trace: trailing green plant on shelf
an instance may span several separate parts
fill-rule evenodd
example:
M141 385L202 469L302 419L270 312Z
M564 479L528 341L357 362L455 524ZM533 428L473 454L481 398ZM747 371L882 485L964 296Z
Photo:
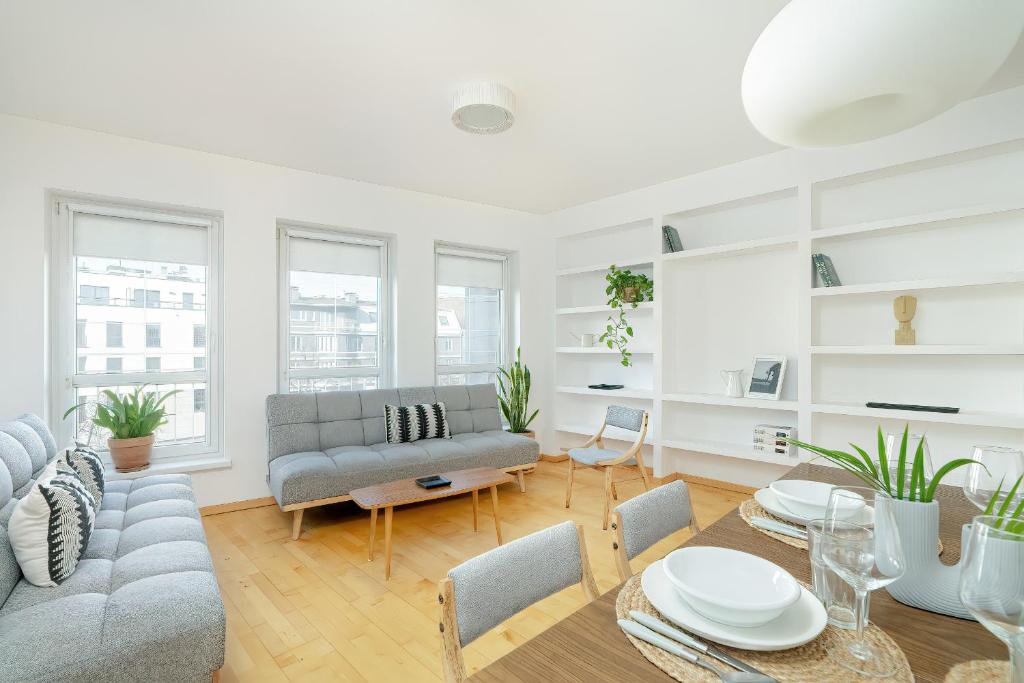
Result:
M654 282L643 273L635 274L628 269L619 269L613 263L605 277L608 283L605 294L609 296L608 305L614 310L608 319L606 330L598 340L609 348L618 350L621 355L621 364L626 367L632 366L632 354L628 349L629 341L634 337L634 332L625 315L626 306L636 309L641 302L653 300Z
M903 433L898 454L887 454L884 436L880 425L877 432L878 448L877 462L872 459L864 449L851 443L857 455L838 450L829 449L788 438L783 440L827 459L858 478L871 488L883 492L896 499L926 503L932 502L937 486L944 477L955 469L977 462L968 458L957 458L943 465L929 481L925 474L924 439L920 441L912 459L908 461L908 450L909 424Z
M1001 529L1012 534L1024 534L1024 496L1022 496L1016 507L1010 510L1010 506L1021 487L1024 480L1024 474L1016 480L1007 493L1003 496L1003 485L1006 481L1002 480L990 499L983 515L992 515L1002 518L1005 523L1005 528L1002 522L996 524L994 528Z
M498 367L499 401L502 413L509 426L509 431L520 434L529 432L529 426L540 410L536 409L527 418L531 379L530 369L521 362L521 348L517 347L515 362L511 364L509 368Z

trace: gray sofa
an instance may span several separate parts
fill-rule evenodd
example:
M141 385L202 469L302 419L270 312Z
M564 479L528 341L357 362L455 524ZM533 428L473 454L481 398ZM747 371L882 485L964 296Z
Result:
M87 549L75 572L57 587L35 587L23 578L7 536L7 524L19 498L27 493L47 463L56 457L59 449L45 423L37 417L28 415L0 426L0 681L207 681L223 666L225 647L225 613L188 475L169 474L106 482L102 504Z
M303 509L348 500L351 490L384 482L476 467L493 467L518 474L520 489L525 491L524 471L536 467L540 446L532 439L503 431L495 386L485 385L423 387L358 391L286 394L269 395L266 403L268 431L269 485L277 502L283 511L294 511L292 538L300 536ZM384 417L384 404L403 405L444 402L453 439L427 439L403 444L387 444Z

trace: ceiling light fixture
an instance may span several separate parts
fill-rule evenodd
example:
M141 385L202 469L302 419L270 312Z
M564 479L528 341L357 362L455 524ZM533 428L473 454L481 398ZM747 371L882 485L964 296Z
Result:
M514 93L502 84L492 82L471 84L460 87L454 96L452 122L458 129L477 134L496 134L509 129L515 121L516 107L516 99Z
M1024 3L1020 0L988 0L981 2L946 0L793 0L774 17L753 45L744 69L741 88L744 107L753 126L768 139L793 147L823 147L855 143L889 135L928 120L974 94L997 70L1013 50L1024 27Z

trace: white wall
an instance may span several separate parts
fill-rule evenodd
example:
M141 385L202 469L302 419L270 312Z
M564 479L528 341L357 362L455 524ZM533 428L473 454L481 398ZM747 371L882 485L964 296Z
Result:
M294 170L25 119L0 115L0 242L4 250L0 279L0 420L29 410L43 415L47 405L46 263L47 191L73 192L142 203L222 212L224 224L224 407L225 449L232 462L231 468L194 473L200 505L267 496L264 398L277 389L276 223L284 219L397 235L397 384L426 386L434 382L434 344L433 244L437 240L516 251L522 276L520 296L522 354L534 373L534 404L545 418L552 332L551 314L545 305L530 305L550 297L547 281L530 275L554 271L543 218L534 215Z
M614 226L664 220L686 232L680 212L748 197L798 188L802 202L810 198L812 185L824 196L830 189L826 180L1024 138L1024 86L968 101L937 118L908 131L876 141L840 148L782 151L556 212L547 217L553 238ZM829 206L842 208L845 223L915 213L914 200L922 203L916 212L965 205L966 199L987 201L984 188L990 184L993 197L1024 189L1020 153L1009 160L1012 170L988 163L969 176L970 193L963 194L952 173L946 178L943 171L921 175L927 182L914 184L912 180L862 184L832 200ZM752 485L763 485L785 471L785 466L666 449L658 463L660 473L679 471ZM806 366L810 351L810 310L803 280L794 291L795 344L803 356L799 376L791 377L799 386L802 399L809 406L814 387ZM775 232L800 233L799 255L810 254L810 205L801 205L787 231L784 226ZM715 311L712 298L743 302L745 288L765 286L740 277L712 280L731 290L702 302ZM764 236L743 233L750 225L718 225L710 244L719 244ZM831 440L843 435L844 419L827 417L815 421L814 436ZM999 228L1003 246L1020 244L1020 236L1008 232L1024 228L1019 222L1013 227ZM690 296L701 283L665 277L661 285L683 287ZM684 234L684 247L701 247L712 233L708 231L701 236ZM551 431L544 434L549 452L570 440ZM661 364L672 372L677 360L670 357L674 345L665 342ZM552 399L556 413L546 426L566 422L557 407L568 401ZM721 316L743 315L735 306L717 305ZM809 411L801 406L801 429L810 426ZM819 208L818 223L826 227L833 218ZM931 265L946 268L949 260L944 256ZM956 173L972 173L968 162ZM866 418L857 425L858 431L871 422ZM727 321L723 321L723 330L736 328ZM797 386L787 388L794 398ZM655 397L655 418L660 417ZM943 433L938 426L928 433ZM922 258L921 252L905 256ZM616 380L629 385L628 377ZM1013 441L1021 440L1018 429Z

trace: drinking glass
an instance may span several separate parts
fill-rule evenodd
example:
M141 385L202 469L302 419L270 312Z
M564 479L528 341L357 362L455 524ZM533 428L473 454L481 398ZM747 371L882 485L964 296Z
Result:
M923 443L923 458L925 481L929 482L934 476L934 469L927 440L925 435L911 432L908 436L907 455L903 492L909 491L912 475L911 466L919 445ZM885 445L891 486L894 494L896 490L896 480L898 473L898 458L903 435L902 433L887 433L885 437ZM875 465L880 466L876 454Z
M900 578L905 570L905 561L893 512L893 500L886 494L863 487L836 487L831 492L825 518L821 543L821 556L827 566L852 587L856 595L855 606L856 638L849 646L838 644L828 648L829 655L840 665L865 676L884 677L892 675L898 667L898 662L880 652L864 639L870 592L879 589Z
M995 516L979 516L974 518L961 563L960 597L963 604L972 615L993 634L1007 645L1010 653L1011 683L1024 683L1024 570L1024 523L1014 522Z
M964 495L983 512L1002 483L1002 493L996 508L1005 500L1005 495L1017 480L1024 472L1024 452L1010 447L979 445L974 448L972 458L976 462L967 466L963 484ZM1011 502L1011 511L1024 495L1023 484Z
M821 538L827 520L810 520L806 526L808 534L808 547L812 573L812 593L824 604L829 623L840 629L851 630L856 627L855 612L856 594L852 587L827 566L821 556Z

